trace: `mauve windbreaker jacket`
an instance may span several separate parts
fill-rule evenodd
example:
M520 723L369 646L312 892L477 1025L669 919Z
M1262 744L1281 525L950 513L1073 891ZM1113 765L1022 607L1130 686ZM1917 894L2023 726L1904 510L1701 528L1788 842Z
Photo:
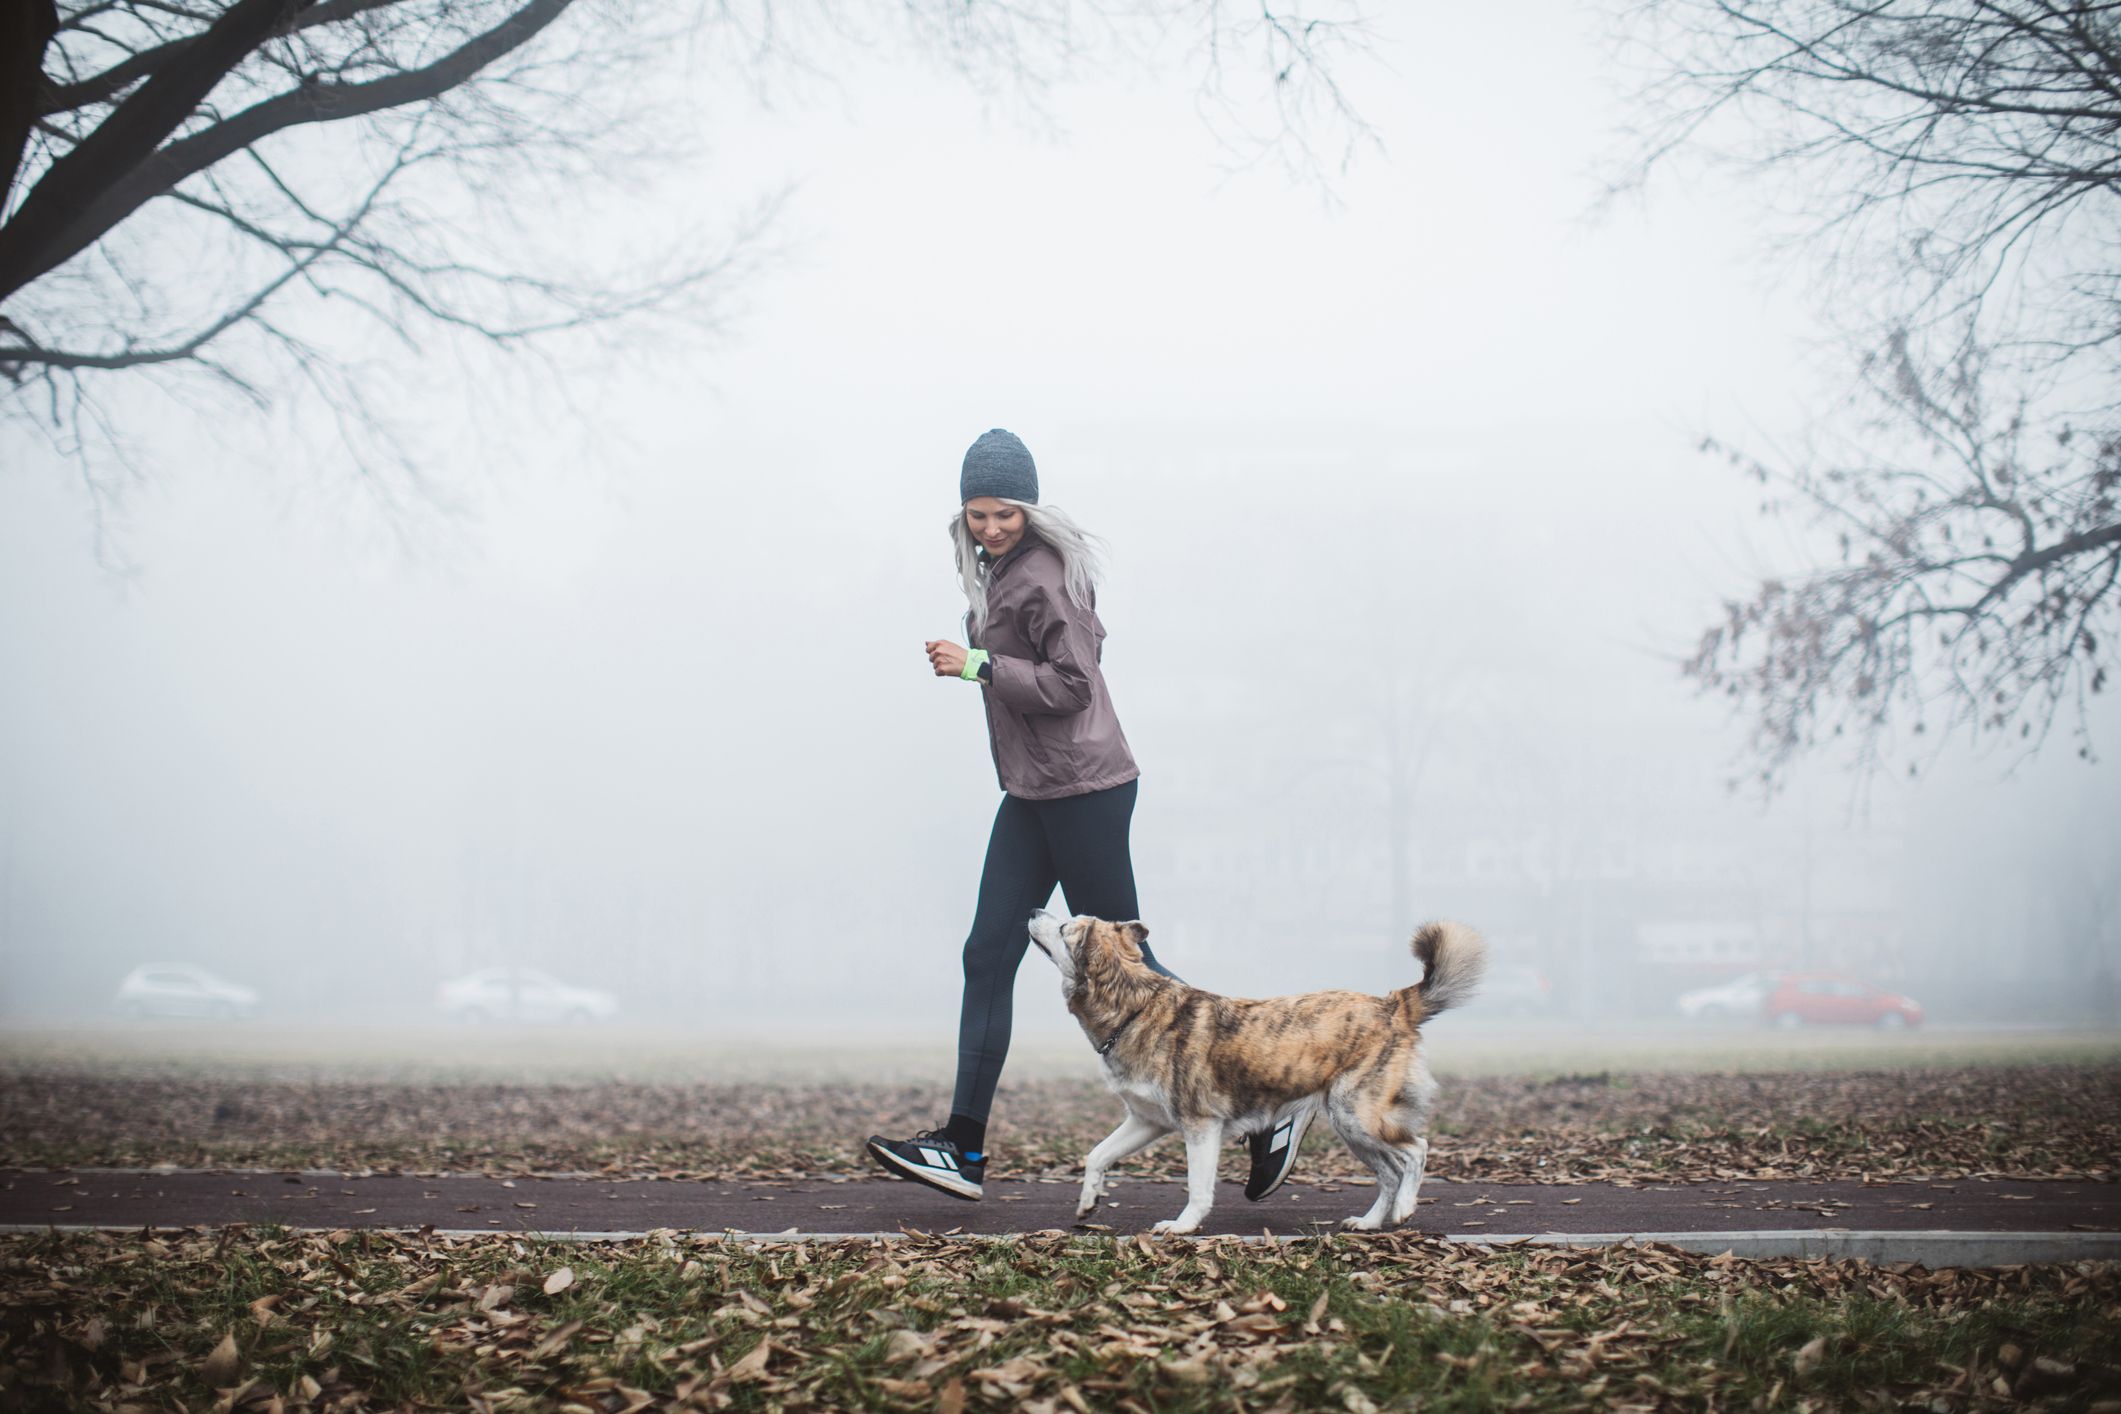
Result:
M991 746L1002 790L1027 800L1054 799L1109 788L1137 778L1139 773L1115 712L1099 666L1105 631L1093 607L1077 607L1067 594L1062 557L1028 530L1018 544L994 562L988 572L988 610L984 623L967 626L971 644L990 653L991 681L982 685Z

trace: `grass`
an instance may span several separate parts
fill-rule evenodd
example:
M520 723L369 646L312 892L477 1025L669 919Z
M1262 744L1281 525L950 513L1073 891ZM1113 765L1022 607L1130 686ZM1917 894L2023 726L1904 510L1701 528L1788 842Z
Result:
M987 1408L1124 1410L1673 1407L1997 1407L2032 1400L2076 1410L2121 1393L2121 1272L2089 1266L1933 1273L1826 1262L1755 1263L1655 1249L1474 1251L1398 1236L1276 1245L1067 1237L752 1245L672 1237L606 1245L352 1233L300 1235L264 1228L160 1237L61 1234L0 1240L0 1401L15 1409L122 1407L543 1408Z
M0 1028L0 1069L70 1068L187 1070L205 1073L356 1079L590 1081L766 1083L842 1082L931 1084L948 1079L953 1061L948 1035L791 1037L784 1032L748 1035L722 1027L522 1027L294 1025L172 1022ZM1432 1062L1441 1076L1552 1076L1599 1071L1736 1073L1993 1064L2121 1062L2121 1031L2076 1029L1932 1029L1890 1034L1861 1028L1813 1028L1790 1034L1755 1026L1653 1022L1601 1028L1488 1022L1473 1014L1444 1018L1433 1029ZM1014 1080L1082 1079L1096 1075L1090 1047L1061 1019L1021 1024L1008 1072Z

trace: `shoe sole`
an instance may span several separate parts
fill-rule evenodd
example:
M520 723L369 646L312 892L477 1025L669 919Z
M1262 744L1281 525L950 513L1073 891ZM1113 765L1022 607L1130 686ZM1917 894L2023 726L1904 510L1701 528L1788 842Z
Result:
M1259 1202L1270 1196L1282 1186L1294 1168L1297 1155L1316 1106L1306 1105L1287 1121L1291 1127L1289 1142L1284 1150L1280 1168L1270 1183L1256 1195L1247 1189L1246 1196L1249 1201Z
M888 1150L871 1144L866 1146L867 1151L887 1172L924 1184L949 1195L967 1201L980 1201L983 1196L983 1188L960 1179L956 1186L928 1169L909 1164Z

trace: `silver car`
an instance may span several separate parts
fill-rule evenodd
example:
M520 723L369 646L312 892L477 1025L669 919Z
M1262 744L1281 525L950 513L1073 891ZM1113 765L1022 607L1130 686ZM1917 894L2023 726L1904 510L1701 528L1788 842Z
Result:
M619 1006L610 992L567 985L539 970L527 968L491 967L439 985L437 997L439 1006L451 1019L471 1023L495 1021L588 1023L613 1017Z
M192 964L150 964L134 968L121 982L114 999L115 1009L126 1018L139 1019L155 1016L236 1019L255 1015L261 998L256 989L226 981Z

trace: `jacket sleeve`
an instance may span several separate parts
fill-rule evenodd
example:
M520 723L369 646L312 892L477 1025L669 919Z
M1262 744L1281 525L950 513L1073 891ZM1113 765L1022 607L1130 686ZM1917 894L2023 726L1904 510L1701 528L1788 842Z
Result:
M1035 658L990 655L992 681L988 690L1013 709L1026 715L1068 715L1088 709L1093 699L1093 675L1096 670L1097 642L1088 609L1077 606L1061 588L1043 586L1025 602L1020 615L1020 628L1025 640L1034 646Z

